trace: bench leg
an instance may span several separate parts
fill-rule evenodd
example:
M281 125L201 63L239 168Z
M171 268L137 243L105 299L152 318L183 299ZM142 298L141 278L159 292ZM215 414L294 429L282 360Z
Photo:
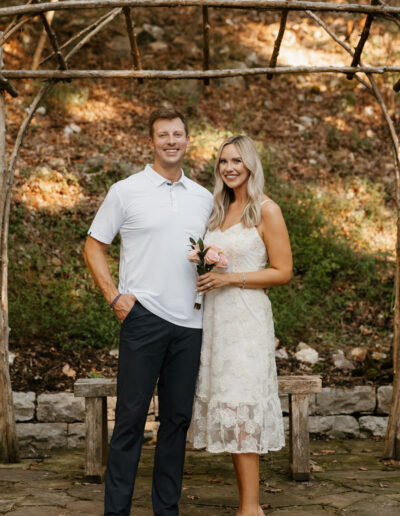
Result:
M108 441L107 438L107 397L85 397L85 403L86 407L85 416L86 437L85 446L86 455L85 458L85 474L86 480L99 483L102 482L104 475L104 466L106 458Z
M289 394L289 423L290 435L289 439L290 455L290 470L293 479L299 481L306 481L310 479L309 450L308 410L308 394Z

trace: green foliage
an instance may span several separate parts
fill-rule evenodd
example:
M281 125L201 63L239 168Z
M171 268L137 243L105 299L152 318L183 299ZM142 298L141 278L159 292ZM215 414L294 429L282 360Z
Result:
M92 215L88 215L78 209L51 215L42 210L33 214L19 204L12 214L10 274L9 289L11 340L26 342L38 339L60 346L70 347L91 346L100 347L116 344L118 335L118 322L94 284L83 261L83 245ZM118 245L113 251L110 263L114 275L117 268ZM34 233L30 232L31 224L36 228Z
M341 320L351 322L357 315L357 310L351 313L347 309L350 302L359 307L364 303L372 306L379 302L379 308L386 313L390 313L390 302L393 285L393 278L386 280L381 279L388 266L385 257L354 251L349 244L340 234L338 228L329 225L322 212L316 210L313 196L304 190L299 192L277 183L272 183L270 194L281 206L289 230L294 262L294 274L291 284L270 289L270 296L274 310L277 337L285 342L294 344L301 340L307 340L315 333L334 335L333 339L347 338L341 334ZM358 337L347 335L353 339Z
M89 87L81 87L74 83L59 82L49 92L42 103L50 112L53 108L65 112L67 112L70 107L84 105L88 101L89 95Z

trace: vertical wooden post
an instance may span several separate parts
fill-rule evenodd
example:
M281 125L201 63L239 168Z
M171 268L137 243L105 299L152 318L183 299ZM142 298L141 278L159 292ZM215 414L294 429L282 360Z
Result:
M309 441L308 418L308 394L289 394L289 411L290 437L290 471L294 480L302 481L309 480Z
M85 448L86 452L85 465L85 476L89 481L101 483L103 476L103 409L104 403L102 397L86 397L85 402L86 408L85 413L86 443Z
M131 11L130 7L124 7L123 10L125 17L128 36L130 42L131 52L134 70L141 70L141 61L135 33L135 25L131 15ZM143 79L138 79L139 84L143 83Z
M10 463L19 461L18 450L18 445L14 413L11 383L9 369L9 361L8 344L9 338L8 315L8 294L7 290L8 282L8 213L7 192L9 180L9 173L6 161L6 128L5 95L4 90L0 89L0 257L1 261L0 274L0 394L0 462ZM0 71L3 67L2 47L0 47Z
M107 406L107 398L106 396L102 398L102 463L104 467L107 463L108 453L108 429Z
M202 7L203 21L203 70L209 70L209 38L210 26L208 12L208 7ZM204 78L204 85L207 86L211 83L209 78Z

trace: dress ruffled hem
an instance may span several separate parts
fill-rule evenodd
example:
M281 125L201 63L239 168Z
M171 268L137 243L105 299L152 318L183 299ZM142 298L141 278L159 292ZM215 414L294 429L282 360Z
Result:
M240 403L209 401L196 397L194 402L192 422L188 436L194 448L199 449L205 449L212 453L252 453L263 454L281 449L285 444L283 422L281 407L278 395L276 394L261 402L255 403Z

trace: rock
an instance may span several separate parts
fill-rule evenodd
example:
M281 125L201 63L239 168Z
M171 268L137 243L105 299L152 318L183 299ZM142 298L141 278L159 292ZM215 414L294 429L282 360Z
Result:
M385 436L389 417L365 416L359 418L359 423L361 432L365 432L370 435L381 437Z
M112 357L118 358L119 354L119 350L118 348L114 348L109 351L109 355L114 356Z
M13 400L15 416L15 420L18 422L34 420L36 394L33 392L13 392Z
M371 356L373 360L380 361L380 360L384 360L387 356L387 354L378 351L374 351Z
M10 366L12 366L15 360L16 356L17 355L13 352L9 352L8 355L8 361Z
M67 429L67 447L73 449L84 448L85 444L85 423L69 423Z
M83 171L87 173L88 172L94 172L98 171L102 169L106 163L104 156L100 155L95 155L88 158L87 158L84 164Z
M77 125L75 123L71 123L64 128L64 133L67 137L68 136L74 133L79 133L81 132L81 128Z
M37 114L44 116L47 112L46 108L43 106L39 106L36 111Z
M37 399L37 417L38 421L45 421L49 422L56 421L69 422L84 421L84 398L75 398L73 393L64 393L44 394L40 394Z
M54 448L67 447L67 423L18 423L16 426L19 443L21 447L26 448L32 446L35 448L42 450L46 450Z
M319 355L317 351L311 347L307 347L296 352L295 354L295 358L300 361L303 362L312 364L316 363L319 359Z
M303 342L299 342L299 343L296 348L296 351L300 351L304 349L310 349L310 346L307 344Z
M289 357L287 352L285 348L279 348L281 349L277 349L275 353L275 357L281 359L287 360Z
M265 101L264 99L263 105L267 110L271 110L274 109L274 103L271 101L267 99Z
M150 49L154 52L160 52L167 51L169 47L168 44L162 41L154 41L148 45Z
M362 362L365 360L368 353L368 349L364 347L356 347L351 349L349 355L350 359L358 362Z
M227 45L225 45L218 50L219 54L223 56L228 56L230 53L230 47Z
M164 29L156 25L147 24L143 24L142 29L143 30L152 35L151 36L155 39L153 40L161 41L165 33Z
M321 392L316 394L316 405L315 410L317 414L327 415L336 414L350 414L360 412L373 412L375 409L376 401L375 388L370 386L356 386L351 389L341 388L333 388L329 387L323 388Z
M393 388L390 384L385 386L381 386L377 388L377 412L380 414L389 414L390 412L391 403Z
M338 352L332 355L332 360L334 365L337 369L344 370L354 370L355 368L354 364L345 358L344 353L342 350L338 350Z
M257 55L255 52L251 52L250 54L246 56L245 61L246 65L249 67L254 67L258 65L259 60Z
M311 127L313 125L314 121L314 119L310 117L306 116L300 116L299 120L300 118L301 123L307 127Z
M333 416L309 416L309 429L310 433L331 436L339 438L359 437L359 425L355 417L342 415L337 415Z

